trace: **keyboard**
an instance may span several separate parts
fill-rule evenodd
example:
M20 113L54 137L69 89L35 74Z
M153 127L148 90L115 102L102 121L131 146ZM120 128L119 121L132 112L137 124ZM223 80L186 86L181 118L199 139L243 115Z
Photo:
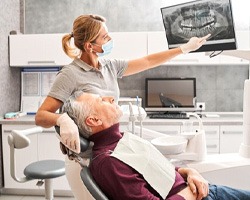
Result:
M151 114L150 113L149 118L156 119L189 119L189 115L188 117L186 113L154 113L156 114Z

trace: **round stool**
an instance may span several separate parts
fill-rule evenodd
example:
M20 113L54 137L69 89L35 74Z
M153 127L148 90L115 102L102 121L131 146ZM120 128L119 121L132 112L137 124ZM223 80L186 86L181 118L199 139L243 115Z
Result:
M52 179L55 178L65 175L65 162L61 160L44 160L40 161L34 162L30 164L24 169L24 173L27 178L32 179L41 179L45 181L45 198L51 200L53 199L53 190Z

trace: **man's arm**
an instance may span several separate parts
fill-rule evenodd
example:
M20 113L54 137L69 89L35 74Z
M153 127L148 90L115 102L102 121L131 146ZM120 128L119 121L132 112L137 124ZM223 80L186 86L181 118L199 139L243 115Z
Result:
M209 191L208 181L203 178L195 169L189 168L179 168L178 171L181 175L184 179L185 178L190 187L192 192L198 196L197 199L198 200L200 200L208 195Z

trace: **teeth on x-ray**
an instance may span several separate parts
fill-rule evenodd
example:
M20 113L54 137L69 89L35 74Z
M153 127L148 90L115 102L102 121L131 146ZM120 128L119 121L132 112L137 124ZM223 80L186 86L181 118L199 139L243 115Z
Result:
M215 30L215 19L210 16L208 17L200 17L199 19L195 18L191 19L191 18L183 20L180 25L182 30L183 30L183 34L187 37L198 36L198 37L203 36L209 33L214 30Z

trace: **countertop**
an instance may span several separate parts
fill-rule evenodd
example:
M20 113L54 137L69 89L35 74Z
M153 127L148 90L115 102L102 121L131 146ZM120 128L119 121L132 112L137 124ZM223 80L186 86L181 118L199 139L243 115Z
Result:
M206 112L202 113L202 119L203 125L242 125L243 123L243 113L241 112ZM193 117L190 117L190 119L151 119L147 116L146 118L143 122L144 125L167 125L165 124L172 125L182 125L184 120L191 120L195 123L194 124L198 123L197 119ZM0 119L0 124L19 125L35 125L34 115L26 115L28 116L24 116L14 119ZM120 124L126 124L129 122L121 118ZM207 117L208 114L211 117ZM217 114L217 117L213 116ZM140 122L135 122L138 123Z

